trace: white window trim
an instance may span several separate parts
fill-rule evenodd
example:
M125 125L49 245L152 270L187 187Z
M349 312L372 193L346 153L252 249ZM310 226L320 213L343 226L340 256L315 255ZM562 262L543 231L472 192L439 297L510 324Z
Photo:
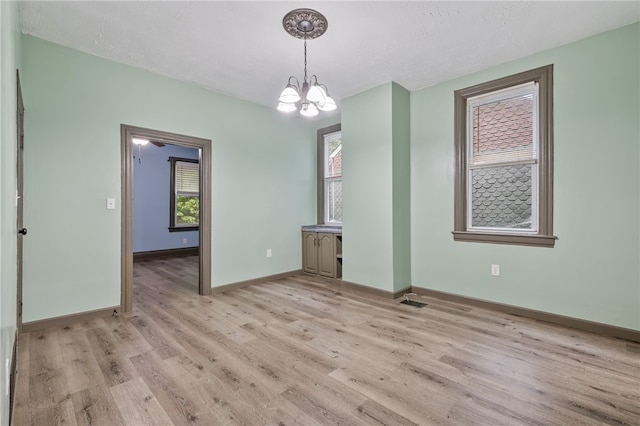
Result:
M334 226L341 226L343 222L328 221L329 206L328 197L327 182L334 181L342 181L342 176L329 178L326 178L328 170L328 150L326 149L327 137L337 134L341 134L341 123L335 125L323 128L317 130L317 223Z
M324 215L326 225L327 224L331 224L340 225L343 223L340 221L333 221L329 220L329 206L330 204L328 199L329 197L329 188L328 190L330 184L336 182L342 182L342 176L338 177L326 178L324 180L325 206L325 210Z
M333 221L329 219L330 215L329 206L331 205L329 202L329 187L331 183L342 182L342 175L327 177L329 173L329 159L337 154L337 153L342 151L342 143L339 149L330 154L329 151L329 143L339 135L341 139L341 131L337 131L335 132L324 134L324 174L323 178L324 182L324 203L325 207L324 218L324 222L327 224L341 225L342 221Z
M539 85L535 82L530 82L519 85L468 98L466 111L467 125L466 134L467 166L467 232L495 232L517 234L537 234L538 230L539 189L538 184L539 123L538 116L539 107L538 90ZM475 156L473 150L473 120L473 108L478 106L528 95L532 95L533 146L531 159L507 161L484 162L480 164L472 164ZM530 228L510 228L473 226L473 205L472 201L473 197L472 175L471 170L524 164L531 164L532 186L532 211Z

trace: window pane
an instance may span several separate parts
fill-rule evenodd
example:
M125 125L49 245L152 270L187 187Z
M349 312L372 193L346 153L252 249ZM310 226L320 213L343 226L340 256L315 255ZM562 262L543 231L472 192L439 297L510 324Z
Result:
M176 226L183 225L199 225L199 196L178 195L176 198Z
M328 136L325 139L326 170L325 177L340 177L342 174L342 163L341 158L342 154L341 133L336 133Z
M190 162L178 161L175 164L175 171L176 193L188 193L199 194L199 164Z
M507 161L528 160L534 158L534 128L533 93L522 95L500 100L472 106L470 111L473 124L470 135L473 142L472 149L472 165Z
M331 182L327 182L326 188L327 198L328 214L327 221L332 222L342 222L342 181L333 181Z
M484 168L470 170L471 176L471 227L503 228L512 229L532 229L532 171L533 165L529 164Z

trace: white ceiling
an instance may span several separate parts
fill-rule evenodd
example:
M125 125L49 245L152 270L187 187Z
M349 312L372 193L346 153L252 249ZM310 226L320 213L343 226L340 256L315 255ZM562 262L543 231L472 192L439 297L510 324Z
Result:
M350 2L192 1L99 1L45 2L23 1L20 6L23 32L56 43L98 56L192 83L214 91L272 107L290 75L303 78L303 42L288 35L282 27L282 18L290 10L301 7L314 8L328 19L328 30L322 37L308 42L308 75L316 74L339 104L341 99L394 80L411 91L638 21L640 17L640 2L582 1L558 2L453 2L400 1L384 2L356 1Z

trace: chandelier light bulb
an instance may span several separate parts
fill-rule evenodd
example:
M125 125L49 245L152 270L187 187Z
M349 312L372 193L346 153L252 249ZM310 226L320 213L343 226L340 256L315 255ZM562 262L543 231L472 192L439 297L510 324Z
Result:
M297 108L296 104L294 103L279 102L277 109L282 112L292 112L296 110Z
M288 84L282 92L279 98L279 102L284 103L294 103L300 101L301 98L299 94L297 89L292 84Z
M300 114L306 117L312 117L318 115L318 110L314 104L310 102L304 102L301 109Z
M318 109L326 112L336 110L337 106L334 100L329 96L328 95L325 99L324 103L322 103L318 104Z
M317 84L312 84L307 94L307 99L311 102L318 103L322 103L324 102L326 98L326 94L322 88L321 86L316 83Z

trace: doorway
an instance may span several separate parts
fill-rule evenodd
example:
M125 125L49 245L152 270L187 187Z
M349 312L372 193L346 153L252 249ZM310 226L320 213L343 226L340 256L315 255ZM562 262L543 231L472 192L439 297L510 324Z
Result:
M176 134L121 124L121 133L122 199L121 254L121 308L123 312L131 312L133 305L133 138L147 139L187 147L199 149L200 153L199 163L200 171L200 209L199 240L199 275L198 294L203 295L211 295L211 153L212 145L211 140Z

